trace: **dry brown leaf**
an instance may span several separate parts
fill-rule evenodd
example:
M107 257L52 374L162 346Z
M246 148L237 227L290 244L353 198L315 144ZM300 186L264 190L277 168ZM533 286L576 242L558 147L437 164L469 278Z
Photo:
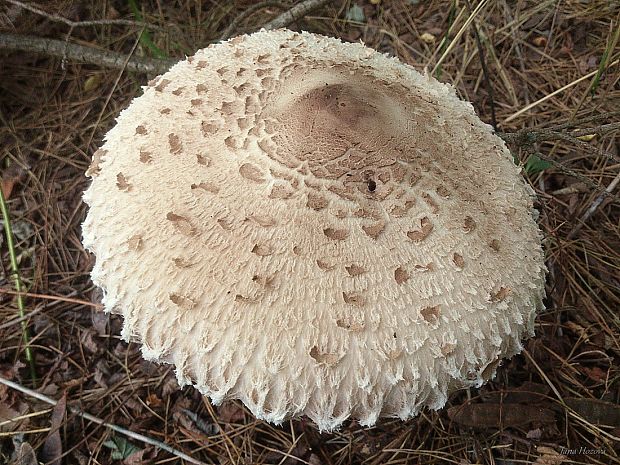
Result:
M539 446L536 451L541 454L534 463L534 465L561 465L567 458L567 457L557 452L550 447L544 446Z
M9 432L17 430L22 423L21 421L10 421L20 416L20 412L0 402L0 423L8 422L7 423L0 425L0 432Z
M607 379L607 372L603 370L599 367L596 366L591 368L587 367L580 367L581 371L592 380L596 382L605 382Z
M546 46L547 42L547 37L543 36L536 36L532 41L534 45L538 47L542 47Z
M565 403L569 407L590 423L595 424L616 427L620 426L620 405L595 399L578 398L568 398L564 399Z
M163 401L154 393L150 393L147 397L145 401L148 406L154 408L155 408L159 407L163 405Z
M225 423L232 423L241 422L244 418L244 411L242 407L236 402L232 401L225 401L222 405L218 407L218 416L219 420Z
M545 401L549 391L549 387L546 385L527 381L519 386L507 388L500 391L487 391L481 392L481 396L484 402L523 403L528 404Z
M41 458L49 465L60 465L62 458L62 442L60 436L60 431L66 412L66 390L52 410L50 430L41 451Z
M37 465L39 464L34 450L30 444L24 441L20 446L17 452L15 459L10 465Z
M133 453L128 456L122 461L123 465L144 465L153 463L157 455L158 451L155 447L148 447L147 448L139 450Z
M450 419L456 423L465 426L481 428L493 428L525 426L531 424L536 424L553 423L555 420L554 413L550 410L545 408L522 404L500 404L491 403L487 404L468 404L456 407L449 408L447 412Z
M1 186L2 191L5 199L9 199L13 191L15 185L19 182L24 178L26 174L26 170L22 167L14 163L4 170L2 175Z
M0 365L0 376L6 379L10 380L14 380L17 374L19 369L23 368L27 365L19 361L11 364L4 364ZM5 402L9 396L9 387L3 384L0 384L0 403Z
M95 341L94 336L96 335L94 330L91 328L87 328L89 329L84 330L80 339L83 346L91 353L96 353L102 349L99 344Z
M526 434L527 439L535 439L537 440L541 438L542 436L542 432L540 428L536 428L527 432L527 436Z

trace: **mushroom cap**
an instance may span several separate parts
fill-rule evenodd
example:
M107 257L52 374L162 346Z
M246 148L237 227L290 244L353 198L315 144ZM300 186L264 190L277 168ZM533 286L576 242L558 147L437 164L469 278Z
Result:
M313 34L279 30L244 35L199 51L147 86L120 115L87 172L93 181L83 197L90 208L83 226L84 246L97 256L91 279L103 289L105 310L124 315L123 338L140 342L144 358L175 364L179 385L192 384L217 405L226 399L240 399L256 417L275 423L306 414L323 430L334 430L350 417L372 426L380 416L410 418L424 408L441 409L453 389L480 385L492 376L501 360L522 351L521 339L533 333L535 312L543 306L545 270L540 231L534 218L533 195L503 142L476 115L471 105L457 98L454 89L396 60L359 44Z

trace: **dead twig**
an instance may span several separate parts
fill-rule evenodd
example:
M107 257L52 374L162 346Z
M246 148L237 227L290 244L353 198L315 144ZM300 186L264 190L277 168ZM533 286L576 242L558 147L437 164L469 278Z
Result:
M610 192L608 192L600 186L595 183L585 176L584 176L569 168L562 163L547 156L539 152L535 151L530 151L526 152L537 157L551 164L562 172L579 180L596 192L600 192L603 197L611 196L612 197L617 198L617 196Z
M263 26L266 30L271 30L285 27L306 15L310 12L327 4L330 0L306 0L294 6L289 10L283 13Z
M126 69L130 71L151 74L160 74L166 72L178 60L156 59L132 56L128 61L126 54L119 53L76 44L63 41L32 36L7 33L0 33L0 49L28 52L42 53L48 56L59 57L115 69Z
M128 26L143 27L147 25L146 23L138 21L126 20L121 19L107 20L74 21L56 14L52 14L26 3L16 0L6 0L7 2L44 17L52 21L66 24L72 28L105 25L123 25ZM152 25L148 25L149 27L153 27Z
M222 34L220 39L225 40L240 32L236 29L240 23L258 11L265 8L272 7L279 8L285 11L286 6L283 2L279 1L266 1L253 5L247 8L231 21L229 25Z
M58 40L26 35L19 35L8 33L0 33L0 49L28 52L42 53L51 56L74 60L109 68L119 69L150 74L160 74L165 72L179 60L159 59L132 56L128 61L125 54L99 49ZM268 30L284 27L301 18L313 10L327 4L329 0L308 0L294 6L266 24L264 28ZM9 0L14 4L30 10L38 14L42 14L52 20L62 22L72 27L90 25L109 24L108 20L80 22L75 22L57 15L51 15L43 11L25 4L16 0ZM140 24L134 21L125 23L123 19L123 24L134 26ZM252 12L257 11L258 7L265 7L264 3L251 8ZM230 33L229 28L225 32L223 37L227 38ZM275 4L280 2L267 2ZM245 17L250 14L246 12Z
M618 111L612 111L589 116L575 120L570 120L565 123L548 127L544 129L557 130L571 128L584 125L586 124L599 122L607 119L616 118L620 116L620 110Z
M592 204L593 209L590 213L586 212L581 221L582 225L598 207L607 196L616 197L612 192L615 186L613 181L607 189L603 189L588 178L578 173L557 161L540 153L536 148L537 143L559 140L569 142L586 152L599 156L603 156L613 161L620 162L619 158L607 152L600 152L590 145L578 138L587 135L597 135L601 136L614 131L620 130L620 122L614 122L593 127L580 129L570 132L565 132L557 129L564 129L573 125L559 125L555 127L536 129L524 129L510 133L497 132L496 134L508 143L514 144L522 149L527 153L534 155L548 162L570 176L575 177L600 194L596 201ZM587 118L579 122L591 122L604 118L610 117L610 113ZM576 234L581 226L577 226L570 234Z
M612 180L612 181L604 191L600 193L592 203L588 209L583 215L580 219L578 224L571 230L567 237L570 240L574 238L579 232L585 224L588 219L593 215L608 195L612 195L613 190L615 189L620 181L620 173Z
M605 124L595 127L581 129L571 132L567 132L559 131L554 128L530 129L524 129L511 133L495 133L508 143L513 143L525 149L531 148L535 143L561 140L575 144L579 148L586 152L592 153L595 155L600 155L616 162L620 162L620 158L606 152L600 152L590 145L582 140L577 138L588 135L596 135L601 136L613 131L620 130L620 122Z
M207 465L206 463L196 459L160 441L126 429L111 423L109 423L76 407L69 406L67 410L89 421L105 427L125 436L158 448L176 456L190 463L198 465ZM58 402L47 396L7 379L0 377L0 383L29 396L37 399L50 405L56 406Z

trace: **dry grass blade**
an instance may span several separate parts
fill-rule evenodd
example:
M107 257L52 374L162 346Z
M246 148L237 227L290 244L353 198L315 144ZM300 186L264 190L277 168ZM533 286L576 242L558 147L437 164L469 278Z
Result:
M22 294L22 281L20 276L20 272L16 254L13 231L7 203L1 188L0 190L0 209L3 218L4 230L9 253L11 273L13 277L16 291L16 300L20 318L25 318L25 308ZM31 381L35 384L37 380L35 362L30 342L30 338L27 320L22 319L21 324L25 356L30 368Z
M430 75L434 75L446 58L456 45L461 37L473 22L477 15L481 12L488 2L488 0L481 0L478 4L474 10L472 11L467 19L445 50L435 65Z
M548 94L536 101L526 106L518 111L514 113L503 121L503 123L508 123L530 110L570 88L573 87L582 82L597 75L598 74L598 70L587 74L575 80ZM608 67L613 67L617 65L620 61L616 59Z

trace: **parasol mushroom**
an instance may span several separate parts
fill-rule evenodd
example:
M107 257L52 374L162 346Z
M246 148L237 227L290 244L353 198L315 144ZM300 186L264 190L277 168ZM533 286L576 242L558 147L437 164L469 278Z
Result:
M86 172L93 180L83 197L90 208L83 226L84 246L97 256L91 279L103 289L105 310L124 315L123 338L140 342L144 358L174 364L180 385L192 384L217 405L226 399L241 399L256 417L278 424L290 417L307 415L323 430L335 430L349 417L371 426L381 417L411 418L423 408L441 409L452 390L479 385L493 376L500 361L521 351L523 337L532 335L536 310L543 306L545 270L541 236L534 217L533 192L524 181L504 143L477 117L471 105L457 98L453 88L367 47L309 33L281 29L245 35L201 50L149 84L120 116Z

